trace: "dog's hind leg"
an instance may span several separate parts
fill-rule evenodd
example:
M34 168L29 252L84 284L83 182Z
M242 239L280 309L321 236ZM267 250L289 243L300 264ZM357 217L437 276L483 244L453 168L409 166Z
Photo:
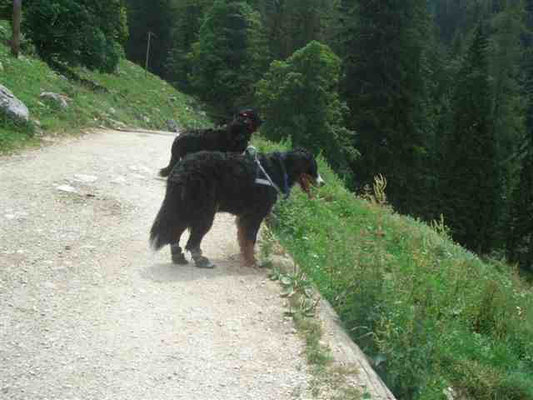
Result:
M189 239L187 243L186 248L191 254L196 266L200 268L214 268L215 266L210 260L202 255L202 251L200 247L202 239L207 233L210 229L214 221L215 213L214 212L203 216L202 219L195 221L191 228L191 231Z
M170 245L171 253L172 263L177 264L183 265L188 264L188 262L180 246L179 247L179 242L182 234L186 228L184 228L180 227L178 231L177 238L175 242Z

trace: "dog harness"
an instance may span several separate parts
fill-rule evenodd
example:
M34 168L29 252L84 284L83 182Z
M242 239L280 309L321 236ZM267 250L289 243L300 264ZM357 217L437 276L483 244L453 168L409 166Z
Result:
M290 194L290 188L288 184L288 177L282 160L284 156L280 155L278 156L283 172L283 190L275 183L273 181L260 162L258 157L256 148L253 146L248 146L244 153L248 155L253 157L256 164L260 173L262 173L265 178L257 177L256 176L255 183L260 185L271 186L276 190L278 194L282 195L284 199L288 198Z

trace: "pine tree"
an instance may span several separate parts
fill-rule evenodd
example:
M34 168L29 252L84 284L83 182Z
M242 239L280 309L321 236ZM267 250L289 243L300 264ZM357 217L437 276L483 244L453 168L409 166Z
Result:
M505 10L503 5L496 1L493 5L493 11L502 10L491 19L493 31L490 46L491 51L490 70L492 88L492 123L496 145L496 151L500 182L499 185L502 191L498 212L500 227L505 227L509 212L510 201L506 200L511 198L513 188L516 184L519 170L519 158L514 156L518 150L519 143L523 140L525 127L524 120L524 103L519 82L522 51L520 38L524 28L522 18L522 5L507 6ZM498 243L504 242L504 235L505 229L497 229L498 235Z
M342 2L350 11L350 20L344 23L343 41L341 45L346 77L343 87L351 112L351 128L357 132L357 147L362 155L358 163L353 166L360 184L370 183L377 174L383 174L389 181L389 198L397 210L417 214L425 207L426 179L425 164L428 134L426 81L425 83L426 64L425 48L430 32L425 0L408 0L382 3L371 0L360 0L354 9L347 1Z
M533 0L525 0L525 21L526 31L522 34L523 54L522 68L523 74L523 95L526 105L525 121L526 129L526 134L518 153L518 157L521 161L519 180L514 190L510 210L510 215L507 232L507 256L512 261L518 262L522 267L533 271Z
M193 90L203 100L209 103L216 113L223 115L229 114L233 109L250 103L252 98L253 86L268 66L268 48L259 13L254 11L246 2L217 0L207 15L199 33L199 40L193 46L191 57L193 67L190 77Z
M193 44L198 41L199 32L206 13L213 4L214 0L175 0L173 4L175 5L174 18L171 34L171 46L168 57L165 64L165 69L169 80L178 85L179 88L186 91L190 91L189 76L192 71L191 60L189 56Z
M491 119L491 89L488 70L488 40L485 31L480 25L475 31L473 39L456 80L456 85L453 103L453 129L447 140L444 162L443 198L445 219L452 230L454 238L459 242L474 251L485 253L491 250L497 223L497 206L499 193L496 160L496 147Z
M297 50L303 47L313 40L324 42L330 37L335 27L334 17L337 0L287 0L283 1L275 0L258 0L257 5L263 17L271 52L275 59L284 60Z

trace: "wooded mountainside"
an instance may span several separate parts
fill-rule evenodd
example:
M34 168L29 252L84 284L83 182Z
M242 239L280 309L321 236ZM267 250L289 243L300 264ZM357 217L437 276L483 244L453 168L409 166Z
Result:
M533 0L401 0L389 2L366 0L258 0L243 2L216 0L161 0L157 1L127 0L130 34L126 47L127 57L144 65L148 31L154 32L150 69L185 91L198 96L209 104L214 115L225 116L235 107L252 103L259 107L267 121L263 131L273 139L291 138L293 144L306 146L322 152L353 189L359 189L372 182L374 175L383 174L388 180L388 199L398 211L428 220L439 219L441 214L457 241L476 252L504 254L527 268L533 266Z
M323 154L352 190L361 191L380 173L387 179L387 198L397 211L429 221L443 218L456 241L477 253L504 256L526 269L533 269L533 0L398 0L383 2L372 0L177 0L47 1L23 0L23 30L26 46L52 65L80 65L112 72L124 47L127 58L145 66L147 41L150 35L149 70L204 102L215 121L224 122L236 107L253 105L259 109L266 121L261 131L269 138L289 140ZM4 15L12 1L0 0L0 10Z

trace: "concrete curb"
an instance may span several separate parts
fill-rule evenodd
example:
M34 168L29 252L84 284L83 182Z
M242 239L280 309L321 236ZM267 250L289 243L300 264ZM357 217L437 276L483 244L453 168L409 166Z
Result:
M358 346L352 340L343 327L339 317L329 302L319 295L320 299L316 316L321 323L324 331L323 340L331 350L333 357L335 363L341 366L356 368L358 372L354 379L356 384L361 391L370 394L372 400L397 400L392 393L378 375L373 369L368 359ZM299 270L297 266L290 256L286 255L273 255L271 258L273 265L278 268L284 273L294 274ZM315 287L315 292L319 294Z

